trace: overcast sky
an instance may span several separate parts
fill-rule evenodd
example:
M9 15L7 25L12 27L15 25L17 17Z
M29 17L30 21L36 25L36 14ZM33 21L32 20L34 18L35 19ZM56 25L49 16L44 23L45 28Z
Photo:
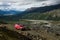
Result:
M6 9L7 10L16 10L23 11L27 9L27 8L36 7L40 7L53 5L58 4L60 4L60 0L0 0L0 9L2 10Z

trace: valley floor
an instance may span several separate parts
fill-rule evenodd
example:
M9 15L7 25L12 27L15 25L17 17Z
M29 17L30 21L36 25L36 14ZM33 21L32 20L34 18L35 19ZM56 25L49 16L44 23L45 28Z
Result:
M8 24L6 24L7 25L7 29L12 30L9 32L9 31L4 32L5 29L3 31L1 31L1 29L0 29L0 32L2 32L2 34L4 34L6 39L6 33L8 36L7 37L8 39L7 40L20 40L20 38L19 38L20 35L24 35L25 36L25 38L30 38L26 40L60 40L60 21L47 21L47 20L20 20L20 22L17 23L19 23L25 25L25 27L28 27L31 28L31 30L25 30L25 31L17 30L14 28L14 25L15 23L8 23ZM16 34L16 31L19 35ZM22 37L23 39L22 40L24 40L24 37ZM11 38L11 39L8 38ZM1 35L1 33L0 34ZM14 38L12 39L12 38ZM5 24L4 25L5 25ZM5 33L5 34L4 33ZM11 35L11 36L10 36ZM14 36L13 35L14 35ZM13 36L13 37L12 37ZM0 38L1 38L1 37ZM18 37L18 38L17 38ZM2 39L3 40L3 39ZM5 39L4 40L5 40Z

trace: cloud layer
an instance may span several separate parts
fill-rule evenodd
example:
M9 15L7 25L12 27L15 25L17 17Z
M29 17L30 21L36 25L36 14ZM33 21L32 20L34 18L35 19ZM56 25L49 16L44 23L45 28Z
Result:
M40 7L53 5L60 4L60 0L12 0L14 1L10 0L0 0L0 9L3 10L14 10L23 11L27 9L27 8L36 7Z

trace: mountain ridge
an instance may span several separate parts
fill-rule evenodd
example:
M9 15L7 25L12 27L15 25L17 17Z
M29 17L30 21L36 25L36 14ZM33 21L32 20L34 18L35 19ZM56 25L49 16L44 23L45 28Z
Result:
M35 14L33 13L40 14L52 11L58 9L60 9L60 4L57 5L55 5L43 7L35 8L37 9L33 8L32 10L28 10L28 8L26 11L19 13L21 12L16 12L16 15L10 16L0 16L0 20L1 18L4 19L10 19L8 20L13 19L14 20L25 19L23 17L26 15L31 14ZM27 17L29 17L28 15ZM27 19L27 18L26 17L26 19Z

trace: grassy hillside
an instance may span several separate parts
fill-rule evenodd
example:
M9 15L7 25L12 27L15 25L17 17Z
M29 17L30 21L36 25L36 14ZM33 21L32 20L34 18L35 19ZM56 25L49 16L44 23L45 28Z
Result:
M60 20L60 9L56 9L51 11L43 13L38 12L25 14L25 15L21 17L24 19L30 19L43 20Z

